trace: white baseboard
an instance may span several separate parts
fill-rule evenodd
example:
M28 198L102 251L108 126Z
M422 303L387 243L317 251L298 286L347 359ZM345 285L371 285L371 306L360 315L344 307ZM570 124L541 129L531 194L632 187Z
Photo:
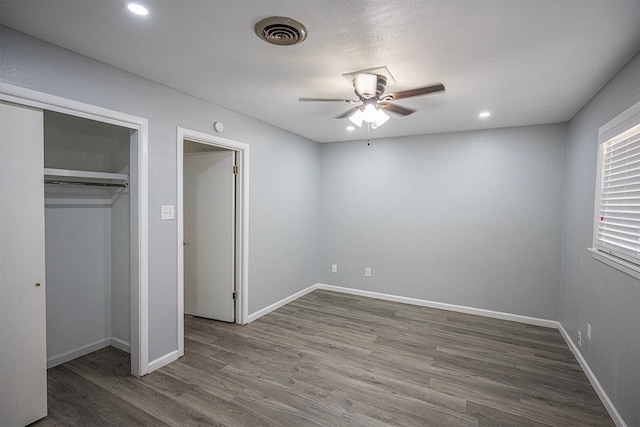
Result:
M179 351L177 349L173 351L150 362L149 361L147 373L145 375L154 371L176 360L180 357Z
M47 358L47 369L54 367L80 357L109 346L113 346L130 354L130 344L117 338L111 337L110 338L106 338L57 354Z
M393 295L354 289L341 287L319 283L315 285L317 289L321 289L373 298L402 303L469 314L476 315L527 324L553 328L558 328L558 322L553 320L544 319L525 316L470 307L450 304Z
M110 340L110 345L125 352L130 353L130 343L120 339L119 338L111 337Z
M582 355L578 348L562 325L558 321L558 329L571 351L574 355L590 383L614 422L619 427L627 427L627 425L617 410L593 372Z
M318 288L318 284L315 284L292 295L266 307L248 316L248 323L252 322L257 319L287 304L309 293Z
M72 360L109 346L111 342L111 338L106 338L76 348L68 351L57 354L47 358L47 369L54 367Z

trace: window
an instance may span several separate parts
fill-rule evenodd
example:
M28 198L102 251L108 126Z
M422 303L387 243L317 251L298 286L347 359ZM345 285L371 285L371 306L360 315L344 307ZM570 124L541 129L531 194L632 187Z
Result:
M596 185L595 215L592 253L607 258L609 266L613 262L619 265L612 265L617 268L634 270L636 274L629 273L637 277L640 272L640 102L639 102L600 128L599 139L598 171Z

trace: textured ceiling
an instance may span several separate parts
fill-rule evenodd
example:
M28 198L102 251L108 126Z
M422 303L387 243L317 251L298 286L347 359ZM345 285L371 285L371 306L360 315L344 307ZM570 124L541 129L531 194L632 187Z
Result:
M298 97L353 98L353 89L341 74L386 65L398 82L387 86L388 93L443 82L447 92L396 101L399 105L419 110L407 118L394 115L385 125L370 132L372 138L568 121L640 48L640 1L616 0L347 0L143 0L151 14L141 18L127 12L124 1L38 0L0 0L0 22L15 29L320 142L362 139L368 134L364 127L347 132L348 119L332 119L350 107L342 103L299 103ZM267 44L255 35L252 27L264 17L289 16L307 26L308 38L300 45L285 47ZM477 113L486 109L492 112L490 119L480 120Z

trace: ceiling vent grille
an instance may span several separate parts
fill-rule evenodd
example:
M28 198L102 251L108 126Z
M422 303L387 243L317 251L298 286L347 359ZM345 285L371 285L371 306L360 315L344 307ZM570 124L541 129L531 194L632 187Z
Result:
M284 17L269 17L258 22L255 26L255 33L262 39L269 43L281 46L289 46L301 43L306 38L307 34L306 28L300 23L290 18Z

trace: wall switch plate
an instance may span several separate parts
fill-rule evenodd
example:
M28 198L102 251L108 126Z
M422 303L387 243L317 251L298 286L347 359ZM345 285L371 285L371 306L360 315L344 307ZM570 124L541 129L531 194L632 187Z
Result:
M581 347L582 347L582 338L581 331L578 331L577 335L578 339L578 346Z
M587 337L590 342L592 338L591 325L590 323L587 323Z
M337 264L332 264L331 269L332 273L337 273L338 269L337 268Z
M174 207L173 205L162 205L161 208L161 220L175 220Z
M370 277L371 275L371 268L367 268L369 267L365 268L365 275L366 277Z

